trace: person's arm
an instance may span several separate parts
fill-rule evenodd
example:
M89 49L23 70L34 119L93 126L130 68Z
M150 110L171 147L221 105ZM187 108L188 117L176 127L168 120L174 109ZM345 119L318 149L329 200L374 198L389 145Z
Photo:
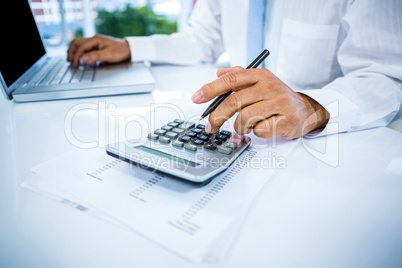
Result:
M111 63L115 63L127 60L131 58L130 48L128 43L126 40L103 35L97 34L90 38L80 38L74 39L71 43L69 48L67 52L67 60L71 63L72 67L77 68L81 60L86 64L96 63L96 61L103 61Z
M130 58L134 61L139 61L146 60L159 63L184 64L195 64L203 62L215 62L220 55L224 52L224 47L222 39L220 16L221 16L220 1L214 0L199 0L194 7L192 14L189 21L189 26L182 32L169 35L153 35L149 37L127 37L126 39L130 45L132 53Z
M399 13L402 8L402 2L397 0L382 1L377 0L355 1L350 7L343 19L343 27L346 33L346 37L339 50L337 57L344 76L337 79L323 88L301 91L317 101L329 111L331 115L327 128L320 134L330 134L338 132L352 131L388 125L400 108L402 97L402 19Z
M222 68L217 71L218 79L205 85L199 90L195 92L192 98L195 103L205 103L229 91L235 92L228 96L209 116L209 121L206 127L206 131L210 133L214 133L222 126L224 122L230 118L237 112L239 113L234 123L235 131L239 134L246 134L253 131L256 136L263 138L270 138L279 135L287 139L293 139L305 135L318 128L324 128L327 123L329 118L329 114L321 105L311 98L303 94L294 91L277 77L268 70L263 68L259 69L244 69L240 67L235 67L231 68Z
M239 111L234 127L239 134L244 134L253 130L256 135L265 138L280 135L289 139L307 135L319 135L370 128L387 125L393 118L400 108L402 96L401 90L402 86L402 19L397 13L402 7L402 2L397 0L392 1L368 0L366 1L356 1L352 4L343 21L346 37L338 52L338 59L344 75L321 89L307 90L296 92L269 71L263 69L253 70L228 69L218 71L218 79L204 86L193 95L193 102L198 103L204 103L230 90L235 92L224 101L215 111L210 114L207 130L212 132L218 129L225 121Z
M224 47L222 39L220 19L220 1L214 0L199 0L195 6L190 19L190 25L182 32L169 35L154 35L147 37L128 37L122 39L101 35L96 35L90 38L80 38L73 40L68 51L68 59L74 68L79 65L80 60L87 64L99 61L104 61L112 63L130 59L133 61L141 61L145 60L157 63L186 64L194 64L204 62L215 62L219 56L223 53Z

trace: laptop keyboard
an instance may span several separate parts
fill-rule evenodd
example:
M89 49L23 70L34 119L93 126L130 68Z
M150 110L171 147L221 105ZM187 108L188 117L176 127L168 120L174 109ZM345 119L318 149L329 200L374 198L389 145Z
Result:
M89 82L93 81L96 70L96 64L81 64L77 69L71 68L70 63L61 58L52 58L45 66L46 70L33 81L32 81L31 85L36 86L66 84Z

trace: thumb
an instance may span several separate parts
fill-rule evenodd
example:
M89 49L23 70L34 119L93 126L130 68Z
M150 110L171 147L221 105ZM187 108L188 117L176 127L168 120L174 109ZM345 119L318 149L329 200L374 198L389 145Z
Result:
M243 68L239 66L234 66L236 67L226 68L221 68L217 70L217 76L219 77L227 73L228 73L244 69L245 68Z

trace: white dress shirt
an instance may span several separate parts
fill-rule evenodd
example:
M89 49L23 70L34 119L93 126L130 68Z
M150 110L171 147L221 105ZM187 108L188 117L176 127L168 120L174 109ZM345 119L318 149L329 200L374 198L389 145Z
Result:
M265 62L267 68L296 91L300 91L316 100L330 112L331 118L323 134L357 130L388 125L401 107L402 93L402 6L401 0L310 0L306 1L294 0L267 0L265 31L265 45L272 53ZM153 62L179 64L194 64L204 62L215 62L224 51L228 52L232 65L246 66L246 45L248 0L198 0L190 20L190 26L183 32L170 35L156 35L148 37L128 37L133 60L148 60Z

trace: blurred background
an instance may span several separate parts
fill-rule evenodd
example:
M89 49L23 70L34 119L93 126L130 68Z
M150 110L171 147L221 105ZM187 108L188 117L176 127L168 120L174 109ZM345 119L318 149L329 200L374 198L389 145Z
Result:
M97 33L109 35L117 37L134 36L147 36L153 34L168 34L180 31L187 25L189 16L196 0L29 0L39 27L50 51L59 47L65 48L75 37L89 37Z

